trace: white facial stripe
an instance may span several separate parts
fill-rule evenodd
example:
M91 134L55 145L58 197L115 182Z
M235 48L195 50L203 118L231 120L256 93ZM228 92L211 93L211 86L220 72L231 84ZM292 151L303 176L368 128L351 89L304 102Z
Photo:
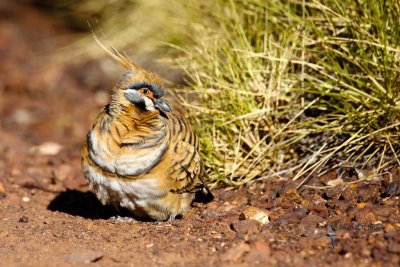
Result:
M142 97L144 97L145 105L147 111L151 111L155 110L154 104L152 100L145 96Z

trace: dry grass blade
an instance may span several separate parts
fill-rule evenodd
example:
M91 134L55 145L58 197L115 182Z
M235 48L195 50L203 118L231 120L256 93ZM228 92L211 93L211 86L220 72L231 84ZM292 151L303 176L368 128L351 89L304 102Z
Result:
M214 27L198 27L195 49L186 49L186 56L179 61L192 81L187 89L187 104L196 99L190 110L192 118L198 121L197 130L203 138L203 156L211 161L207 163L213 182L221 182L235 186L279 174L293 175L294 179L303 177L303 185L311 175L317 175L341 166L341 162L348 161L358 168L374 166L381 174L399 164L400 139L398 135L399 127L400 79L400 27L396 20L400 14L399 4L393 0L383 2L376 0L365 3L350 1L325 0L319 1L263 1L259 0L225 1L220 0L210 10L205 4L202 13Z

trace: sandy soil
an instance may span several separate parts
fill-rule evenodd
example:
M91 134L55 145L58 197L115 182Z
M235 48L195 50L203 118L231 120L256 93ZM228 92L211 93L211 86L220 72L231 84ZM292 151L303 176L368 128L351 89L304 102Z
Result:
M108 100L109 90L117 78L107 74L99 62L80 64L66 64L45 68L38 63L65 41L62 37L69 29L34 7L14 4L0 4L0 266L78 266L86 264L104 266L322 266L400 266L400 170L396 169L390 174L363 182L349 183L357 179L357 175L349 169L340 180L335 172L311 180L310 184L317 186L337 185L325 190L305 188L297 191L295 182L285 179L271 179L234 191L214 190L215 200L207 204L194 203L190 213L182 219L162 223L129 219L127 211L117 211L110 207L102 206L88 188L80 169L80 148L90 124L100 109ZM270 224L251 219L248 214L255 210L269 216Z

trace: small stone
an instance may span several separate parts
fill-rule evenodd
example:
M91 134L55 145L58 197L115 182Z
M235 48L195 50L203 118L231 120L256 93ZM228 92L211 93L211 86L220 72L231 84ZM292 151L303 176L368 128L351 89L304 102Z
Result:
M380 192L380 188L381 187L377 186L369 185L371 186L358 188L358 202L369 202L374 201L379 198Z
M342 179L340 178L336 178L338 179L331 180L327 182L327 185L330 186L337 187L335 186L342 185L344 183Z
M259 233L259 230L261 226L260 222L259 222L255 220L244 220L236 222L235 222L231 224L231 226L232 230L236 232L238 235L253 234Z
M396 196L400 195L400 185L392 182L393 183L389 183L385 189L384 193L381 195L384 197L389 197Z
M357 197L357 192L355 184L350 184L352 185L347 186L343 192L342 191L341 195L344 199L349 201L351 200L355 200Z
M336 186L334 187L329 189L325 191L324 195L329 199L331 199L338 200L340 197L343 191L342 186Z
M28 223L29 219L30 218L24 215L21 217L20 217L18 222L23 223Z
M279 194L280 197L291 203L301 203L301 197L298 193L296 187L297 186L293 183L288 183L284 185L280 193Z
M331 171L323 175L318 177L318 180L324 184L327 184L329 181L334 180L337 178L337 174L336 171Z
M370 212L365 215L365 220L371 223L375 222L376 221L376 217L375 217L374 213Z
M150 243L146 245L146 248L150 248L154 246L154 243Z
M11 119L15 121L17 124L22 125L27 125L33 122L34 120L34 115L29 110L23 109L18 109L11 115Z
M0 238L5 237L6 237L10 234L9 233L8 231L4 231L0 232Z
M384 228L384 232L386 233L391 232L396 230L394 226L391 224L386 224Z
M350 236L349 232L345 232L342 237L342 239L349 239L350 237Z
M358 203L357 206L359 209L365 208L368 203L362 202L363 203Z
M351 252L347 252L344 256L346 259L347 257L347 259L352 257L352 253Z
M251 220L255 220L263 224L267 224L270 223L269 218L269 214L261 209L252 206L247 208L246 208L242 214L244 218L244 219Z
M30 198L25 196L25 197L22 198L22 202L26 202L24 203L30 202Z
M35 146L30 149L30 152L34 154L45 155L49 156L50 155L57 155L63 148L64 147L59 144L54 142L45 142L37 146Z
M301 224L305 224L310 226L315 227L320 223L322 223L324 221L323 218L317 215L313 214L310 213L307 217L305 217L301 220Z
M322 196L314 194L313 196L312 194L311 200L314 205L325 205L327 203L327 199L326 201Z

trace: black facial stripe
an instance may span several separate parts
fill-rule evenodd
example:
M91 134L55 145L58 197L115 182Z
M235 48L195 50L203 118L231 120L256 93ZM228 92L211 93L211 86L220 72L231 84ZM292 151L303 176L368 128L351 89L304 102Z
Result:
M162 88L154 84L144 82L140 82L129 86L127 89L131 89L138 90L142 88L146 88L153 92L153 93L156 98L160 98L161 97L165 94L165 90Z

